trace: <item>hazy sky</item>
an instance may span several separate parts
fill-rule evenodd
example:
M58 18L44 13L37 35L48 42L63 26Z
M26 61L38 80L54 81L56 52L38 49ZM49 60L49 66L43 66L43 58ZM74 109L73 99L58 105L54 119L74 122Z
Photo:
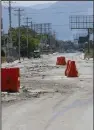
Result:
M14 5L27 6L39 4L50 3L55 3L57 1L11 1L13 2L13 6ZM7 4L7 1L6 2Z

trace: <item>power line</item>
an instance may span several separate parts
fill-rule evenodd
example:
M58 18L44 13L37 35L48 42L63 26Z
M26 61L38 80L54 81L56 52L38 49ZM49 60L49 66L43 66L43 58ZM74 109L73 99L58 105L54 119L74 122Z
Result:
M25 11L24 10L19 8L18 10L13 10L18 12L18 22L19 30L18 34L19 38L19 62L20 60L20 34L21 36L20 31L21 18L21 11Z
M87 11L77 11L69 12L65 12L59 11L61 12L51 12L49 13L52 14L63 14L68 13L66 14L70 13L68 14L73 13L87 13ZM30 13L26 12L29 14L36 15L40 15L45 14L50 12L39 12L35 13Z

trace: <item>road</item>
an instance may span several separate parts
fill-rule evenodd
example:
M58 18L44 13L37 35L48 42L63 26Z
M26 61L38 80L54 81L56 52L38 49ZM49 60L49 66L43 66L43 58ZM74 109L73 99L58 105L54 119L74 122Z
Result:
M72 59L76 61L77 66L79 73L79 77L77 78L67 78L64 76L64 72L65 68L63 67L47 69L47 70L39 74L45 75L43 79L42 80L40 75L33 77L32 78L30 84L28 85L29 87L31 83L32 85L33 90L40 91L38 90L42 91L45 87L45 90L49 90L48 94L44 94L38 98L37 98L33 100L30 99L13 104L5 106L2 106L2 130L31 130L29 129L36 130L63 130L61 129L68 130L93 130L93 62L92 60L88 61L86 61L80 58L81 53L76 53L74 54L63 54L61 55L65 55L67 59ZM57 59L55 58L61 54L54 54L49 56L45 56L42 58L42 62L43 62L47 61L50 66L54 66L56 60ZM44 86L38 87L39 83ZM30 77L28 77L28 84L30 80ZM36 80L40 81L39 82L35 84ZM33 80L35 80L34 84L33 81ZM29 65L28 61L26 64L28 63L28 65ZM23 85L23 80L22 83Z

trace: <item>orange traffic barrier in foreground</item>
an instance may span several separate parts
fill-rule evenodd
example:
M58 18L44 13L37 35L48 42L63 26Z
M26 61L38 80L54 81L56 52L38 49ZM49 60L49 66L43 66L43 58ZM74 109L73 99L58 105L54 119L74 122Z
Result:
M1 71L1 91L6 92L19 92L20 84L19 78L20 76L19 72L19 68L2 68Z
M71 61L67 72L67 77L78 77L78 72L76 68L75 61Z
M65 71L65 75L66 77L69 69L69 68L71 61L72 60L68 60L67 63L66 69Z
M66 62L65 57L57 57L57 60L56 65L66 65Z

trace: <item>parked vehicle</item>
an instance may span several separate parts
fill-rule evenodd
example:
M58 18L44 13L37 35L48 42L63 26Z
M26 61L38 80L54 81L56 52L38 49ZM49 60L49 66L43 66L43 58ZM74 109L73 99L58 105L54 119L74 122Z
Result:
M36 58L40 58L40 50L35 50L33 53L33 57Z

